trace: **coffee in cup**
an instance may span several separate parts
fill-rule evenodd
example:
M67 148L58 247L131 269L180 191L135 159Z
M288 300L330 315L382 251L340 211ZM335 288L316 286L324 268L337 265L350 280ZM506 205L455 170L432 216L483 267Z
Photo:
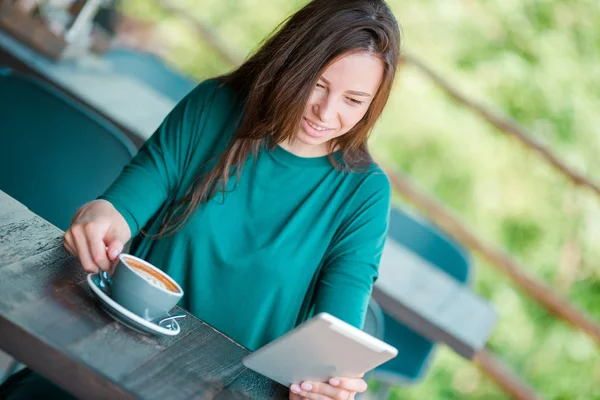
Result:
M131 269L143 278L148 282L155 286L159 287L172 292L178 293L181 291L179 287L171 278L167 276L163 273L159 273L150 267L134 258L130 256L124 256L123 260Z
M182 297L184 293L181 287L172 278L155 266L139 258L129 254L121 254L110 284L111 298L130 311L145 319L150 320L166 316Z

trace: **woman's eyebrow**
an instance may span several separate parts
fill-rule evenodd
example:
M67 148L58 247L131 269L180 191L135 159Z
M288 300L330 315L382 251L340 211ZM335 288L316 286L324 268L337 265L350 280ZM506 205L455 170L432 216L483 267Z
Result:
M352 94L358 96L371 97L372 95L368 93L364 92L349 90L345 93ZM330 85L330 83L326 78L322 77L320 79L324 81L326 84Z

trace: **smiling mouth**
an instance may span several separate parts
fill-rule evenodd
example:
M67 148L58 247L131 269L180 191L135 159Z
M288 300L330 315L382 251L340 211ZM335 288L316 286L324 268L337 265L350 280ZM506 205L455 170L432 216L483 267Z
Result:
M305 117L304 118L305 120L310 127L318 131L324 131L331 130L331 128L324 128L317 125L316 125L309 120Z

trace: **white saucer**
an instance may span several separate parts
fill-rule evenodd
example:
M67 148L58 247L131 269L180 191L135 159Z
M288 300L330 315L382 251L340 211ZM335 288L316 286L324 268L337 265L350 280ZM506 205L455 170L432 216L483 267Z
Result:
M161 335L174 336L180 333L180 327L176 319L172 320L168 327L160 326L141 317L124 308L112 299L99 285L100 278L97 273L87 274L87 282L96 298L98 299L103 309L113 318L124 325L138 332L146 334L157 334Z

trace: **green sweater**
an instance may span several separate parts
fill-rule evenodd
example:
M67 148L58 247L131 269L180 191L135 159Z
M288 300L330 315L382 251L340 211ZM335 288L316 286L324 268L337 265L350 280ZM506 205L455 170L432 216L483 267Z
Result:
M183 196L199 173L212 166L234 134L243 110L233 91L213 79L202 83L177 105L132 161L100 198L110 201L126 220L134 238L130 252L144 258L173 277L185 291L180 306L251 350L255 350L290 330L318 312L327 312L361 329L374 282L378 275L378 266L386 236L390 199L390 187L386 175L375 165L362 172L342 172L333 168L326 157L301 158L277 146L273 152L265 148L247 160L237 184L233 180L225 196L220 195L201 205L183 229L168 237L154 240L139 234L142 227L155 234L168 206Z

